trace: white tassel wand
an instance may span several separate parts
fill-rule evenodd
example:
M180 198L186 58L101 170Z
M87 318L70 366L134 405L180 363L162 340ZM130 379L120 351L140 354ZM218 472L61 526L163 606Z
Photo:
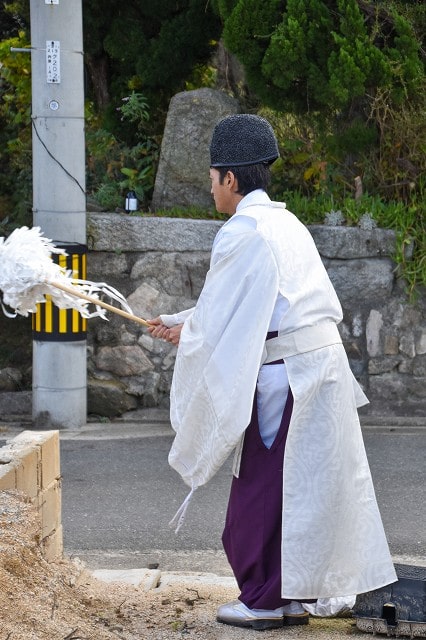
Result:
M2 311L9 317L14 317L18 314L24 316L36 312L38 303L45 302L45 295L50 296L54 304L63 309L76 309L85 319L97 316L106 319L105 309L149 327L148 321L134 315L122 294L105 283L97 283L73 278L71 273L51 260L51 253L67 255L65 251L54 246L51 241L43 236L39 227L31 228L23 227L14 230L7 239L0 237L0 289L3 293ZM101 293L118 302L122 308L118 308L99 299ZM87 304L93 304L97 310L90 312ZM4 304L12 308L15 313L10 313L5 309Z

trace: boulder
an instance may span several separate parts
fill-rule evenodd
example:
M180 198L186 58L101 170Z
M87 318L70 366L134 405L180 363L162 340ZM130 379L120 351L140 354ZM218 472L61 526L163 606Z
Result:
M14 391L19 390L23 377L22 373L19 369L11 367L7 367L0 370L0 391Z
M137 398L127 393L124 384L115 380L108 380L88 379L88 413L111 418L120 415L127 411L133 410L137 408Z
M177 207L196 206L208 209L215 207L210 193L209 170L209 146L214 126L223 117L239 112L239 103L222 91L206 88L178 93L171 100L166 121L152 203L153 210Z

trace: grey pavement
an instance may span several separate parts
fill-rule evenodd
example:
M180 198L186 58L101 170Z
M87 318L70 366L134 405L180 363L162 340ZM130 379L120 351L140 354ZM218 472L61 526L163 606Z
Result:
M225 514L231 476L231 463L230 459L208 485L197 490L190 505L184 525L177 535L168 523L189 491L179 477L167 464L167 456L173 436L166 411L147 410L127 415L121 421L87 424L77 431L64 430L60 432L61 447L62 499L65 553L70 556L77 556L102 579L143 583L147 589L173 580L196 582L200 580L228 585L233 583L232 574L223 553L220 540ZM426 565L426 420L405 418L386 418L362 419L364 439L380 508L394 561L400 563ZM0 423L0 443L30 425L20 421Z

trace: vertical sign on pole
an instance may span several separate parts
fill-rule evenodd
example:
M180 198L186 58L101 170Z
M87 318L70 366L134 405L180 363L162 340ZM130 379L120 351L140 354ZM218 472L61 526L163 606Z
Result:
M46 41L46 79L47 83L54 84L58 84L61 82L60 69L60 41Z

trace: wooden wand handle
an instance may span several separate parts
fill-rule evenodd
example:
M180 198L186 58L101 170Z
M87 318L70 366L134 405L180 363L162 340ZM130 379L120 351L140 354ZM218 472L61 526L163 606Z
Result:
M105 302L87 295L77 290L76 287L64 285L60 283L52 281L48 281L47 284L55 287L76 297L78 297L88 302L101 307L128 319L136 322L145 326L151 326L150 323L143 319Z

